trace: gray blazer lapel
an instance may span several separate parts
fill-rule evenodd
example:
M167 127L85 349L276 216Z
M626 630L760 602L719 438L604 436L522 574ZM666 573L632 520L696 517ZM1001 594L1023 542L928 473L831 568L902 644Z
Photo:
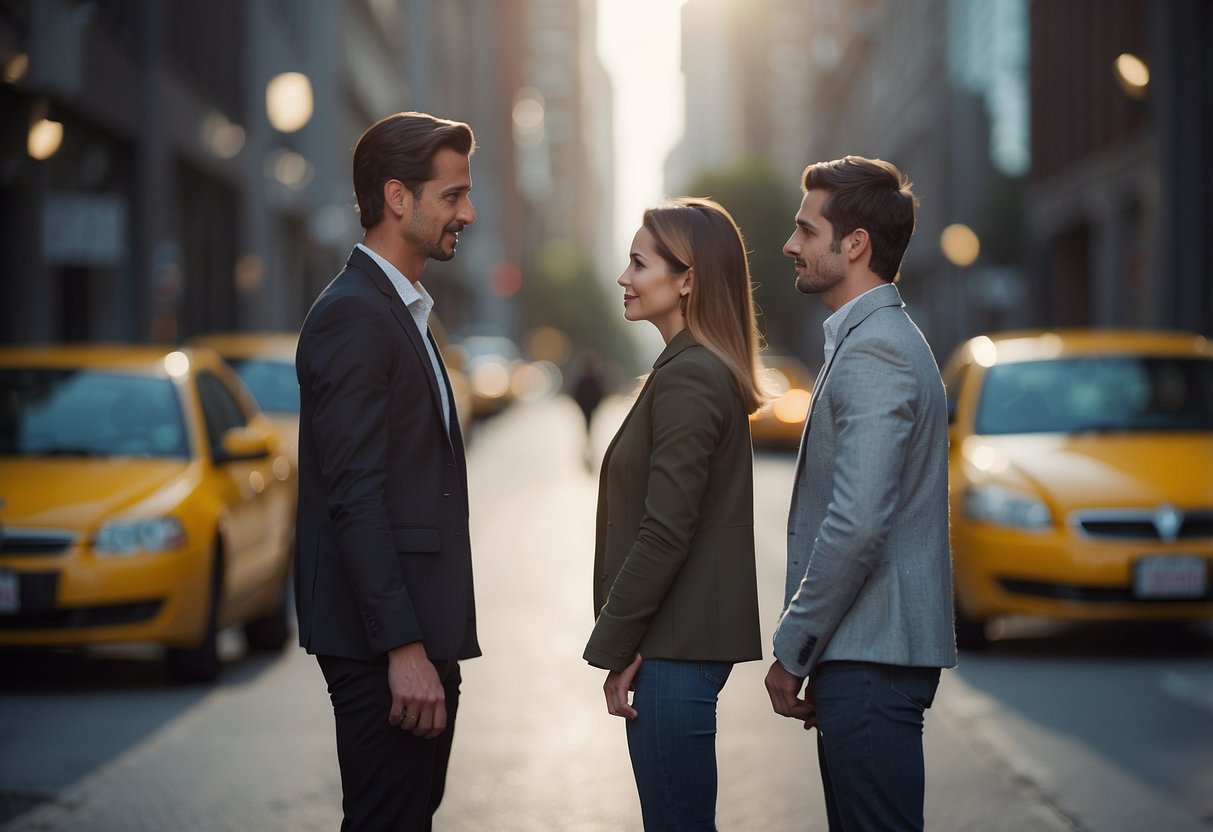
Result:
M805 450L814 410L831 368L847 335L865 320L876 309L888 306L905 306L895 285L889 284L874 289L864 295L848 313L839 331L837 341L828 361L822 367L814 384L799 447L795 473L795 480L793 498L794 504L805 455Z

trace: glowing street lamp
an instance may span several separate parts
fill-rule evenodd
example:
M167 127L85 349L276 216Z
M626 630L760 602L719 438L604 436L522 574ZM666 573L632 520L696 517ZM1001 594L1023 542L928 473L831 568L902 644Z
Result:
M63 123L44 118L34 123L30 128L27 138L27 153L34 159L40 161L46 160L55 154L61 145L63 137Z
M305 74L296 72L287 72L276 75L266 86L266 107L268 119L273 127L283 133L297 132L309 122L313 114L314 105L311 81Z
M1119 84L1126 95L1135 100L1145 100L1150 79L1150 73L1147 64L1139 57L1130 53L1123 53L1117 57L1114 63L1114 73Z
M941 234L940 239L941 250L950 263L960 268L966 268L975 262L980 252L980 240L974 231L966 225L960 223L956 223L946 227Z

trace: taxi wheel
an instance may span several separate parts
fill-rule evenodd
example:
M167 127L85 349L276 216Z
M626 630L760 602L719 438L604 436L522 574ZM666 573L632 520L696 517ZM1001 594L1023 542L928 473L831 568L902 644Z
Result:
M268 614L245 624L243 629L248 646L254 650L269 652L280 652L288 643L291 632L288 618L289 614L288 603L291 572L289 565L275 609Z
M955 605L955 630L957 646L962 649L983 649L988 646L988 638L986 634L986 622L982 619L976 619L966 616L961 609L960 604Z
M180 682L209 682L217 678L222 668L218 648L218 608L222 585L222 551L218 544L212 563L212 573L209 590L209 602L205 632L201 643L193 648L169 648L167 655L167 665L170 678Z

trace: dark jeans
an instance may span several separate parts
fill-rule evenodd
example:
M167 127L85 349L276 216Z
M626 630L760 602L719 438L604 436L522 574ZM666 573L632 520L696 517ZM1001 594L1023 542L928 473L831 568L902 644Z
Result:
M733 667L729 662L645 659L635 679L632 703L638 715L626 725L629 749L641 805L644 828L650 832L681 830L715 830L717 771L715 747L717 698Z
M878 830L923 830L925 777L922 743L923 714L932 703L940 677L940 669L907 667L860 662L828 661L817 666L810 677L818 714L818 754L831 832L874 832Z
M431 829L431 818L442 800L455 723L461 678L458 663L453 660L435 665L446 691L447 729L433 741L418 737L388 723L391 702L386 661L365 661L325 656L316 657L326 679L334 710L343 796L342 832L370 832L376 830L399 832L420 832Z

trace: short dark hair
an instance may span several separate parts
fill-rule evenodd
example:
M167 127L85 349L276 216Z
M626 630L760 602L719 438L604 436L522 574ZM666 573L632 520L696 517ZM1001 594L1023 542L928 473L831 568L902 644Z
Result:
M448 148L469 156L476 145L472 131L467 124L448 120L417 112L401 112L384 117L368 128L359 139L353 154L353 182L362 227L369 230L383 220L383 185L390 180L399 180L418 197L425 182L434 178L433 157L439 149Z
M829 192L821 208L822 216L831 223L833 231L832 250L838 253L842 238L860 227L868 232L871 248L870 269L887 282L895 282L915 226L915 215L918 201L912 190L912 184L898 168L889 162L857 156L847 156L841 159L809 165L803 173L802 191L817 189Z

